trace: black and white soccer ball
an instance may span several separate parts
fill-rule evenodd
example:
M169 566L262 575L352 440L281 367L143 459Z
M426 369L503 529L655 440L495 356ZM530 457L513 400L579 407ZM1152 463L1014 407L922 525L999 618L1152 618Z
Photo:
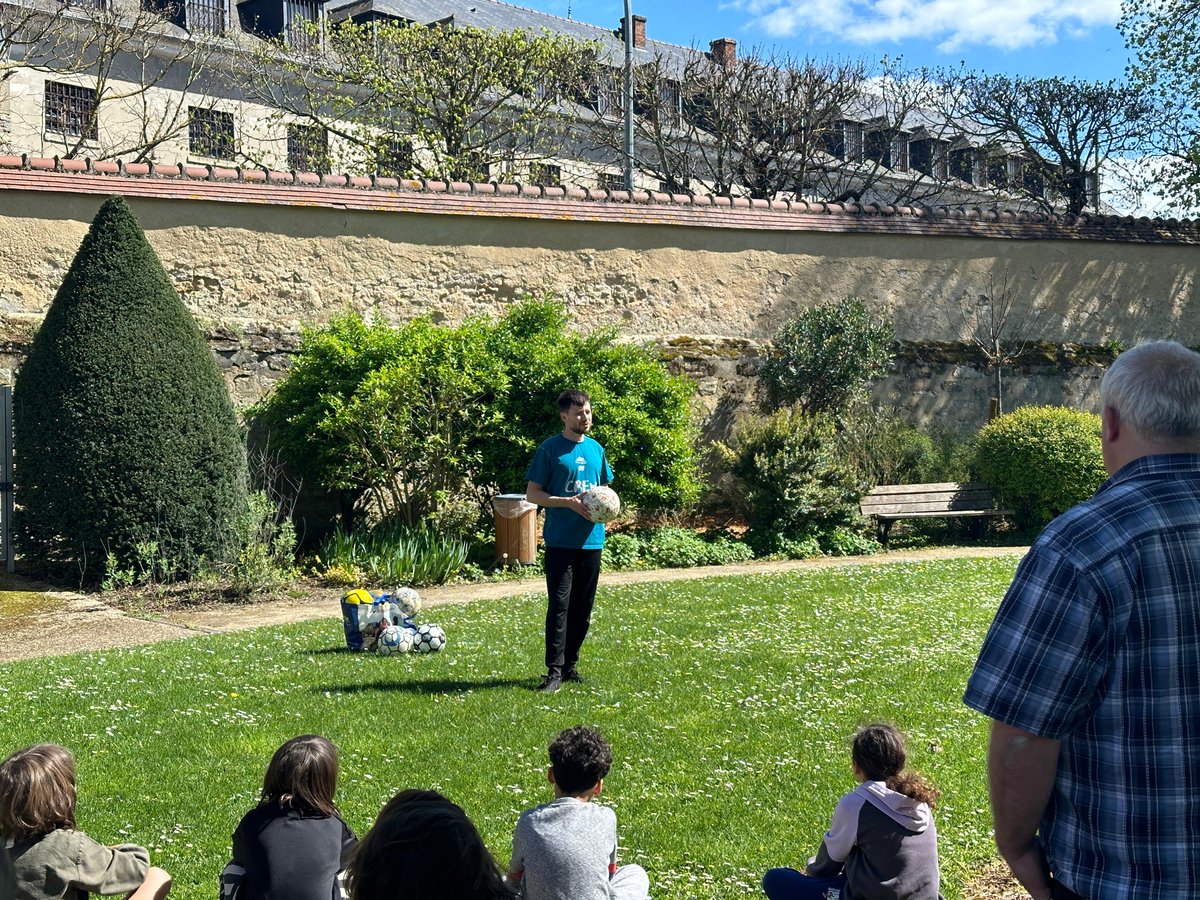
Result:
M415 636L413 650L419 653L430 653L440 651L446 644L446 636L441 627L435 624L422 624L417 628Z

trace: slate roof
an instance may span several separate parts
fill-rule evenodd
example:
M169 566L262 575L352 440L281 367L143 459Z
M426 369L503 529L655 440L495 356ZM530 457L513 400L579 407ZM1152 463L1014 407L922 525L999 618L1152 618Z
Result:
M620 31L620 19L608 27L594 25L493 0L357 0L348 4L330 0L325 9L335 18L373 12L423 24L452 20L455 25L502 31L523 30L538 32L543 29L601 45L610 61L621 61L624 57L624 39ZM653 40L647 35L645 48L634 48L634 64L649 62L658 56L681 65L697 53L707 49L707 45L699 50Z

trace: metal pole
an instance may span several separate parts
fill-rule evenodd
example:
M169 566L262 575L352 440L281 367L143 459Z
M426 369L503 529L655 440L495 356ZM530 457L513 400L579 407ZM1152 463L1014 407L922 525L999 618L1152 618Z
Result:
M625 15L624 26L625 52L624 63L624 167L625 187L627 191L633 191L633 26L631 0L624 0Z
M0 548L5 558L7 574L13 574L15 565L12 543L12 523L14 504L12 480L13 474L12 433L12 387L5 386L0 389L0 441L2 445L0 452L0 479L2 490L0 505Z

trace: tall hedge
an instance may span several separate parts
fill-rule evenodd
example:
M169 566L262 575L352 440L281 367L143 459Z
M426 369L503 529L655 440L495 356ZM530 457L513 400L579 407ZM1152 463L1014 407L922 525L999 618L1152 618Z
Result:
M246 458L242 435L224 384L210 350L124 199L115 196L101 206L17 375L14 392L15 489L20 510L15 537L19 551L35 567L68 568L93 581L103 573L106 556L111 552L124 568L153 555L156 568L172 574L190 574L204 558L223 556L234 519L243 513L246 494Z

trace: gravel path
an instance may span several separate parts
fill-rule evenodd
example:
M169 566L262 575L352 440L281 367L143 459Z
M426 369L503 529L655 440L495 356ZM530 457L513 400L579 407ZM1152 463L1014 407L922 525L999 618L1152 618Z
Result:
M46 591L44 608L4 618L0 638L0 662L43 657L89 650L103 650L186 638L197 634L230 632L307 620L341 618L337 603L341 589L320 589L303 598L177 609L151 618L132 616L103 602L103 595ZM943 548L882 553L875 556L753 563L727 566L603 573L601 586L684 580L759 573L772 573L851 565L876 565L894 562L972 557L1021 556L1027 547L989 547L985 548ZM426 607L473 602L544 591L541 580L527 580L422 589L421 594ZM39 590L34 584L5 585L15 590Z

